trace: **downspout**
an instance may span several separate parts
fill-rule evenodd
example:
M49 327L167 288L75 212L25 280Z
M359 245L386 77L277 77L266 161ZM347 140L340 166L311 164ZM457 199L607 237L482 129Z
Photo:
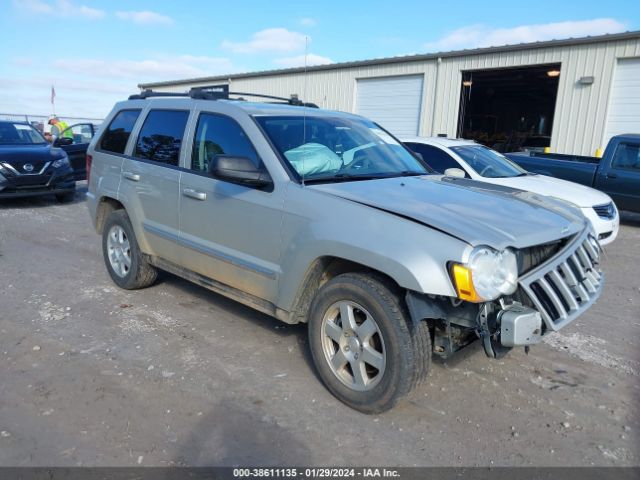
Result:
M439 69L440 65L442 62L442 58L438 56L436 64L436 69L434 85L434 91L432 107L431 130L431 136L436 136L435 131L436 104L437 100L438 89Z

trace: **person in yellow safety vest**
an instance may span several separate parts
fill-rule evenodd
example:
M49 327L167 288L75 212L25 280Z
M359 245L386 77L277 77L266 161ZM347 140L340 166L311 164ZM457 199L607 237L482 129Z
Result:
M49 125L52 125L52 129L51 133L54 138L59 138L60 136L67 137L73 139L73 134L72 130L68 128L68 124L66 122L62 121L56 116L52 116L48 121Z

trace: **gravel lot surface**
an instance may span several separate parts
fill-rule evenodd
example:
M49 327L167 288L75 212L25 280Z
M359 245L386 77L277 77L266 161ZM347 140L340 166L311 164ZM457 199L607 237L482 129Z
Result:
M477 345L450 362L435 361L428 381L393 410L380 416L365 416L336 401L320 383L311 364L304 325L289 326L166 273L156 285L143 291L129 292L115 288L104 268L99 238L92 229L81 188L74 203L61 205L49 198L0 201L0 466L226 465L480 465L640 465L640 216L625 214L619 239L608 248L604 268L608 279L602 298L585 316L526 355L521 348L499 361L488 359Z

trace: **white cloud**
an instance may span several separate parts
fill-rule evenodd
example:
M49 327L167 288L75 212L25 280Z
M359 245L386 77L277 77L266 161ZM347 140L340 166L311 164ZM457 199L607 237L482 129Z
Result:
M305 65L305 54L301 55L291 57L279 58L274 60L274 63L283 67L300 67ZM323 56L312 54L308 54L306 61L307 66L320 65L334 63L332 59Z
M120 20L130 21L139 24L159 24L170 25L174 23L173 19L171 17L152 11L119 11L115 13Z
M28 13L42 14L68 17L75 16L79 16L90 19L100 19L106 16L105 10L96 9L83 5L75 4L69 0L59 0L49 3L39 0L14 0L13 3L15 8L21 11Z
M0 104L3 110L13 113L51 114L50 93L51 84L55 86L56 94L56 112L63 116L100 118L106 116L115 103L138 91L139 83L231 73L246 69L237 67L228 58L190 55L158 56L137 60L115 60L100 58L63 58L46 62L37 63L39 70L36 76L33 71L35 64L30 67L26 65L20 67L22 71L20 75L0 75Z
M316 25L317 23L318 22L314 19L309 17L304 17L299 20L299 24L302 26L304 26L311 27Z
M489 26L480 24L467 26L454 30L437 41L427 43L422 47L427 51L437 51L505 45L577 37L581 37L621 32L626 30L626 25L612 18L601 18L589 20L561 22L542 24L523 25L511 28L493 28Z
M243 42L234 42L226 39L222 43L221 47L236 53L286 52L292 52L304 50L305 46L305 35L301 33L290 31L284 28L270 28L255 33L250 40Z
M230 73L235 70L231 60L221 57L214 57L183 55L180 56L163 57L141 60L73 59L59 59L52 62L52 67L66 72L89 76L104 77L124 79L133 79L137 82L158 81L166 80L170 78L180 78L206 76L224 73Z

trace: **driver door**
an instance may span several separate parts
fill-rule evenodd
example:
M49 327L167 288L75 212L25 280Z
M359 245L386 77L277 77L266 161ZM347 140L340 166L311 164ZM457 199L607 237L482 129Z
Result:
M86 179L86 154L89 144L96 132L95 126L90 123L79 123L71 126L64 130L53 145L63 149L67 154L72 167L74 171L76 180L82 180ZM73 134L73 142L69 144L64 144L65 138L64 133L71 130Z
M270 302L275 302L280 274L280 240L283 211L284 189L282 185L275 185L271 188L263 189L240 185L212 177L208 172L208 161L215 155L229 155L246 157L257 165L263 163L241 125L230 117L202 111L199 116L192 142L192 151L180 179L180 230L178 243L181 247L182 265L208 278Z

